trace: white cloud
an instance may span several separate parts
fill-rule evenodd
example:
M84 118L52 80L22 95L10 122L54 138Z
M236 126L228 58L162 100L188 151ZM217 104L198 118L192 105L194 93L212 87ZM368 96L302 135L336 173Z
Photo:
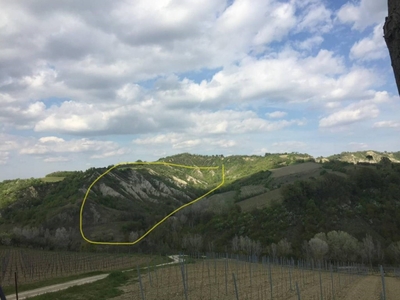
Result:
M168 134L162 134L146 138L138 138L132 141L135 145L140 145L164 147L170 146L172 150L173 149L183 151L194 150L200 147L203 149L207 148L214 147L221 149L231 148L237 145L236 141L232 139L226 139L218 137L201 137L199 134L197 138L193 138L193 134L189 133L182 134L170 133Z
M256 113L251 111L240 112L234 111L219 111L212 113L192 113L194 125L189 130L195 134L202 134L206 135L215 134L238 134L259 132L257 133L276 131L294 125L302 126L305 122L297 119L291 120L270 121L258 117Z
M10 135L8 134L0 133L0 164L6 164L9 160L12 153L13 152L14 152L18 149L20 144L19 139L17 136Z
M341 7L337 13L337 16L340 22L353 24L352 28L358 30L363 30L367 27L382 22L387 14L387 1L373 0L361 0L354 3L348 2Z
M373 104L362 102L352 104L334 113L333 113L326 117L322 118L319 122L319 127L331 127L347 125L360 121L368 119L377 117L379 114L379 110L377 106Z
M312 37L311 37L299 42L296 42L295 45L296 47L302 50L306 50L310 51L316 47L320 46L320 45L324 40L324 38L320 36L314 36Z
M248 154L269 145L271 151L297 151L301 144L276 144L286 141L305 141L304 151L332 151L332 146L348 148L347 131L330 135L333 140L323 144L316 136L325 132L317 128L335 128L349 122L358 122L378 113L380 118L376 124L385 132L378 144L396 147L397 130L386 130L397 122L394 92L386 81L388 77L393 80L389 62L383 43L381 28L387 6L385 1L365 0L348 2L336 12L331 11L333 5L321 0L235 0L153 1L137 0L5 1L0 0L0 155L2 174L20 176L20 169L38 173L40 162L48 172L66 166L80 168L90 160L95 165L113 163L115 158L152 158L184 151L200 153ZM123 147L126 139L136 140L131 150ZM356 135L361 126L351 126L351 134ZM369 61L382 59L372 67ZM353 46L349 54L349 39ZM371 30L375 31L360 33L365 29ZM14 142L12 147L4 142ZM290 111L290 119L285 113Z
M379 122L375 122L373 126L373 127L378 128L400 128L400 121L381 121Z
M55 157L50 157L43 159L44 162L53 163L62 162L66 162L70 161L70 159L66 157L61 156L57 156Z
M362 61L367 61L385 58L388 53L385 42L383 37L382 30L383 22L374 27L373 33L370 36L359 41L355 43L352 47L350 51L350 58L355 59Z
M331 18L332 12L324 6L322 2L316 1L310 1L305 9L303 8L302 12L298 20L296 28L297 31L304 31L314 33L314 32L323 33L329 32L332 28L332 22Z
M270 118L282 118L286 116L287 114L286 112L280 111L275 111L271 113L267 113L266 115Z
M67 157L58 155L63 154L86 153L91 154L91 158L100 158L125 154L128 150L120 147L117 143L109 141L100 141L83 138L84 139L78 139L66 140L52 136L39 138L36 142L32 141L26 141L19 151L20 154L40 156L44 157L44 161L49 162L58 162L60 158L65 159L70 159Z

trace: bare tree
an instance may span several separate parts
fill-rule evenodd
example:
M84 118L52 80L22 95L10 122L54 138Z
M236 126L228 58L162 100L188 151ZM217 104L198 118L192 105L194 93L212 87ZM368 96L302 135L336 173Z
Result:
M378 240L376 243L376 256L379 263L382 263L384 259L385 255L383 250L382 247L381 243Z
M133 242L137 240L139 238L139 234L135 231L131 231L129 235L129 242Z
M259 256L261 252L262 248L260 241L253 241L252 246L252 253L257 256Z
M252 241L249 237L245 236L246 237L240 236L239 239L240 250L244 252L245 253L250 255L252 250Z
M277 244L273 243L268 247L268 251L269 255L271 255L274 262L276 260L277 256Z
M391 60L391 64L394 72L396 82L398 90L400 96L400 1L396 0L388 0L388 17L386 17L383 29L384 37L390 56Z
M184 236L182 243L183 248L187 248L189 251L196 252L200 251L203 245L203 237L199 234L190 234Z
M361 253L362 257L367 260L371 267L372 265L372 260L375 254L376 249L371 235L367 234L365 238L363 238L362 244L362 248Z
M238 252L239 250L239 238L236 234L232 240L232 251L234 252Z
M400 261L400 241L396 242L391 243L389 247L388 246L388 251L392 259L397 263L399 263Z
M209 241L207 245L207 248L209 252L214 252L215 246L215 245L214 241Z
M303 241L302 248L302 250L304 254L306 259L308 260L312 258L312 254L311 249L308 242L307 241Z
M284 257L290 254L292 250L291 243L285 238L281 240L280 240L277 245L278 255L282 257Z
M55 233L54 240L56 246L60 248L65 248L68 246L69 242L69 235L67 231L64 227L60 228L57 228Z

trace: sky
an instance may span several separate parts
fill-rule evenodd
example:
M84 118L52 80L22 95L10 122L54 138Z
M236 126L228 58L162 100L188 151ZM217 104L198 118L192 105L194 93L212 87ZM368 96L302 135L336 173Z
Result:
M140 160L153 161L166 156L185 152L200 154L247 155L293 151L318 156L326 156L345 151L375 150L380 151L400 151L400 102L382 29L387 10L387 1L375 0L348 1L340 0L136 0L64 0L0 0L0 180L16 178L41 177L53 171L78 170Z

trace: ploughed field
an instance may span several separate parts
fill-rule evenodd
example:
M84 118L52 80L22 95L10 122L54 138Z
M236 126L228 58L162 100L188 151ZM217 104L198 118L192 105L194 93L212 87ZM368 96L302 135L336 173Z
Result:
M148 272L140 274L140 278L133 279L126 285L121 288L125 293L114 299L145 299L149 300L156 299L188 299L192 300L209 299L250 299L254 300L269 299L286 299L295 300L300 299L304 300L335 299L381 299L382 287L381 276L377 273L371 275L367 268L357 267L340 267L336 266L319 269L315 268L310 264L287 262L280 264L270 264L265 260L261 263L251 263L244 261L232 259L204 259L191 264L181 263L170 267L154 268ZM400 277L385 276L386 290L386 299L393 300L400 299Z
M33 283L43 281L50 279L65 277L92 272L104 271L104 272L123 269L134 268L138 265L145 265L151 262L154 256L133 254L118 254L79 252L58 252L26 249L6 248L0 248L0 267L1 283L3 287L14 285L15 276L15 272L17 273L18 283L20 285Z

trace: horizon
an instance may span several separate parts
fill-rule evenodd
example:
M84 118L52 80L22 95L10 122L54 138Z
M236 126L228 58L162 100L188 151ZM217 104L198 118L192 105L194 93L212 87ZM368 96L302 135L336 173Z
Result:
M193 1L176 3L172 0L147 1L139 0L100 2L94 0L62 2L44 1L0 1L0 39L4 42L0 53L0 179L40 177L59 170L80 170L141 159L147 161L186 152L204 155L262 155L266 153L296 152L325 157L344 152L367 151L400 152L400 101L382 28L388 12L387 1L365 0L353 1L305 0L221 0Z
M295 151L290 152L274 153L267 153L270 155L298 154L299 155L307 155L314 159L321 158L327 158L332 156L341 154L345 153L374 152L385 154L390 154L400 152L400 151L393 151L395 152L387 151L378 151L369 149L371 150L367 150L355 151L351 152L343 151L339 153L335 153L327 156L314 156L308 153L302 153ZM6 180L24 180L33 178L38 179L43 178L46 176L55 172L77 172L81 171L84 172L91 168L105 168L109 166L101 164L97 166L93 166L82 169L71 169L55 170L37 177L30 177L6 178L2 179L0 174L0 183ZM142 162L147 163L156 162L162 159L185 154L191 155L210 156L214 156L214 155L218 156L222 154L200 154L195 153L181 152L183 153L178 153L170 155L165 157L161 157L157 159L152 161L148 161L139 159L130 161L122 161L113 163L112 165L127 163L137 162L137 160L141 160ZM228 158L234 156L251 156L266 157L265 153L263 154L237 154L223 155L224 158Z

